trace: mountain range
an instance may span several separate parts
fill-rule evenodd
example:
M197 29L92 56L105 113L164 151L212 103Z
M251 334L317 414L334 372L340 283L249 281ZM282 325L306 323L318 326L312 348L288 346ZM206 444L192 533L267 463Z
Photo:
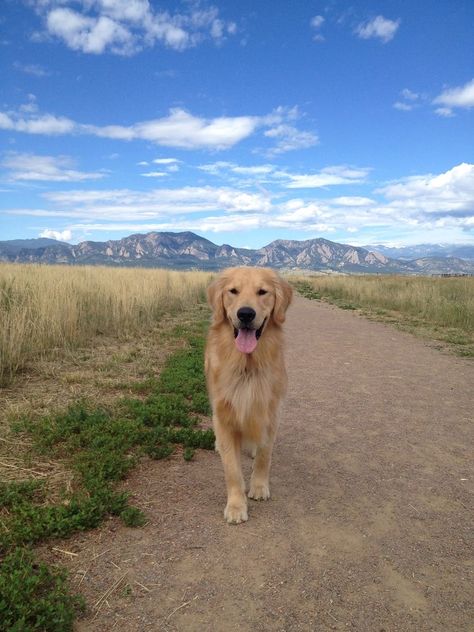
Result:
M425 257L453 257L470 260L474 261L474 244L419 244L417 245L398 247L389 247L382 245L374 245L364 246L364 248L377 251L391 258L406 260L412 260Z
M430 251L427 246L411 246L421 256L410 258L408 249L390 249L379 246L359 247L334 242L321 238L302 240L276 240L259 249L238 248L227 244L218 245L192 232L151 232L146 234L134 234L118 240L109 240L104 242L84 241L76 245L45 238L26 240L0 241L0 261L57 264L75 264L160 267L179 269L194 269L217 270L225 267L239 265L255 265L286 269L320 270L346 272L364 272L418 274L474 274L474 246L444 248ZM398 257L387 256L396 250Z

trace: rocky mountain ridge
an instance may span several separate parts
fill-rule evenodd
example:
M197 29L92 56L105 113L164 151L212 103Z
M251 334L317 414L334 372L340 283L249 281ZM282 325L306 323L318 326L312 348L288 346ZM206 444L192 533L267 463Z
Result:
M283 269L329 270L343 272L367 272L415 274L474 273L474 262L454 257L425 257L410 261L390 258L379 252L318 238L300 241L278 239L259 249L248 249L235 247L228 244L218 245L192 232L151 232L146 234L134 234L118 240L110 240L103 242L85 241L75 245L50 240L38 246L37 240L20 240L0 242L0 261L57 264L77 264L156 267L217 270L228 266L243 265L268 266Z

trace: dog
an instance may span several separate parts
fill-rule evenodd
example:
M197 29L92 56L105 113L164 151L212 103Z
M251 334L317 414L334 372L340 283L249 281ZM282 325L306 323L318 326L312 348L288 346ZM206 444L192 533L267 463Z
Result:
M227 488L227 502L224 513L225 520L232 525L248 520L246 492L241 466L241 448L253 449L254 461L248 496L256 500L267 500L270 496L269 477L273 445L277 429L279 406L287 387L287 377L284 363L282 325L293 295L291 286L273 270L264 268L239 267L224 270L208 288L208 301L212 309L212 320L207 339L205 354L205 370L209 397L213 413L213 424L216 437L216 449L221 456Z

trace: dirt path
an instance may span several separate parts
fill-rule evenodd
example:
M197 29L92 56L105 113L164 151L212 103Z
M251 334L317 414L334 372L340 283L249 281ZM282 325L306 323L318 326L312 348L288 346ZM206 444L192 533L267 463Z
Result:
M250 502L248 523L232 527L225 524L222 514L225 500L223 475L217 454L201 451L190 464L178 457L170 461L144 463L126 483L151 520L143 529L126 529L113 519L104 528L69 540L67 548L80 554L68 564L91 607L122 577L115 591L103 601L97 615L90 614L78 624L79 631L144 631L149 630L233 632L355 630L362 632L422 631L465 631L474 629L474 587L472 484L474 365L470 361L445 355L411 336L336 308L297 298L290 312L286 329L290 389L283 412L272 472L272 499L265 503Z

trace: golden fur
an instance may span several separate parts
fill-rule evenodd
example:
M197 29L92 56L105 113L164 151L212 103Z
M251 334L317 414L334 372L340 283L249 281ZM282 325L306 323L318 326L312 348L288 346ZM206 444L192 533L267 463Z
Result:
M255 457L248 496L257 500L270 498L269 477L272 449L276 432L279 404L285 392L287 380L284 364L281 326L285 319L286 310L291 301L292 291L290 285L270 269L241 267L226 269L208 288L208 299L213 311L213 321L208 334L205 356L205 368L209 395L213 412L213 421L216 438L216 448L220 453L224 469L228 497L224 515L228 523L239 523L247 520L247 504L240 460L242 446L255 446ZM238 309L245 306L253 308L256 313L254 324L256 329L264 326L255 350L250 353L243 353L236 347L235 330L239 328Z

